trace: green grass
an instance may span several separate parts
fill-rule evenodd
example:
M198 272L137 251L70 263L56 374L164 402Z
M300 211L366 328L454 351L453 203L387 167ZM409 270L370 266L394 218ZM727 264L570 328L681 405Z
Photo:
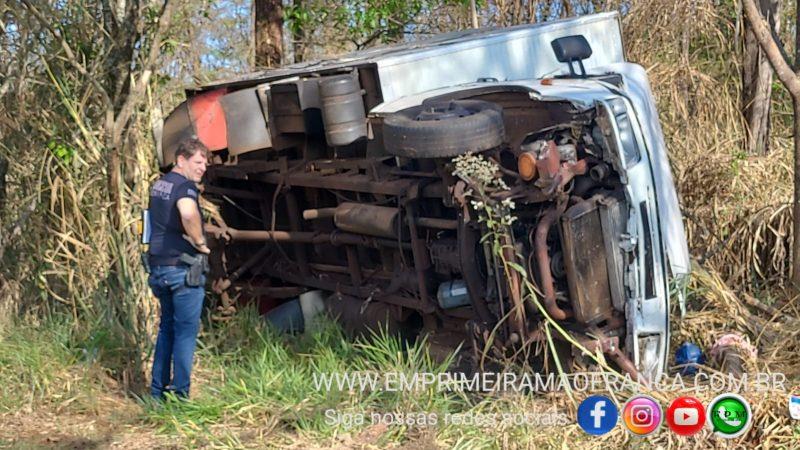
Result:
M326 417L325 411L331 409L343 414L360 412L445 411L467 406L466 399L453 393L437 392L432 388L412 393L387 391L348 391L315 389L313 373L337 373L359 371L416 373L423 372L442 373L450 362L438 363L432 359L421 343L406 345L400 339L381 333L369 339L349 340L338 326L327 320L319 321L313 330L298 336L280 336L261 326L254 314L245 312L236 320L208 332L208 338L196 353L202 368L196 376L203 377L200 389L193 389L192 401L168 401L162 405L146 402L145 413L148 420L164 433L178 433L190 438L223 444L209 428L220 422L237 427L260 427L269 431L288 432L310 439L323 440L331 438L342 431L343 426ZM354 424L349 431L355 433L365 428L367 424ZM231 338L227 330L238 336ZM403 438L401 432L395 438Z
M52 408L59 410L68 406L71 412L97 412L103 407L99 403L100 397L121 394L112 376L123 362L118 355L121 347L120 341L111 330L98 325L83 329L76 329L69 316L54 316L41 321L17 319L0 330L0 414L19 411L31 411L42 408Z
M70 388L64 389L64 383L69 374L64 372L64 368L75 366L78 360L75 353L70 349L70 327L67 321L54 321L44 325L33 325L13 324L0 334L0 413L26 408L30 409L41 403L57 401L73 394L79 387L74 385Z
M548 438L540 426L484 426L445 424L443 418L446 413L494 414L528 412L555 406L543 397L515 395L462 393L436 390L434 386L416 391L327 390L314 388L314 374L344 372L443 373L451 361L438 362L432 358L423 342L408 343L384 333L354 341L346 336L338 325L324 318L304 335L278 335L264 326L253 310L243 309L228 323L205 323L198 342L191 398L188 402L172 399L162 403L150 400L146 389L137 393L139 400L126 399L118 387L113 393L106 383L110 374L118 373L120 339L112 331L97 324L77 331L66 318L35 325L20 322L0 331L0 413L43 410L64 414L91 412L94 417L106 417L187 448L207 447L226 448L302 445L323 447L357 445L368 435L370 444L381 447L404 444L429 447L433 444L456 448L503 448L509 442L539 442L558 447L557 436L565 433L561 429ZM373 426L371 413L436 413L438 424ZM331 418L345 419L347 415L365 417L364 423L335 421ZM131 412L117 414L121 400ZM104 396L116 398L112 403L96 400ZM326 416L326 411L335 411L335 416Z
M536 412L567 412L552 400L539 396L493 393L483 394L438 390L434 387L412 391L315 389L314 374L339 372L414 373L443 373L453 360L438 362L429 354L424 341L409 343L383 333L353 341L333 322L323 319L303 335L281 336L261 326L259 318L251 311L244 310L231 322L205 329L197 354L198 364L190 401L169 400L162 404L149 401L143 401L143 419L161 433L180 436L189 447L205 445L228 448L298 445L302 442L321 447L360 444L364 435L369 435L371 444L379 447L406 444L418 446L424 443L463 449L507 447L509 442L536 442L544 448L560 447L565 428L544 428L540 425L511 426L481 426L444 423L445 414L520 414ZM436 414L437 424L374 427L372 413L379 414L407 413ZM346 417L364 417L364 423L335 421ZM577 431L565 431L581 440ZM326 416L326 411L334 411L333 416Z

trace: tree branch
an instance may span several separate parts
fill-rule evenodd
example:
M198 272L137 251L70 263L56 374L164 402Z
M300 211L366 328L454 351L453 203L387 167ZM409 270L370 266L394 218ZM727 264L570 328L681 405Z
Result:
M101 0L102 10L104 21L107 25L108 29L112 35L116 35L118 28L119 28L117 19L115 13L112 8L112 5L110 5L109 0Z
M384 29L378 29L360 43L355 39L351 40L356 46L357 50L360 50L364 48L380 37L388 33L388 30Z
M135 106L142 98L151 77L160 52L160 47L161 39L168 28L171 20L172 8L173 3L169 0L165 0L164 4L160 13L158 26L154 34L147 57L143 65L143 70L138 82L132 82L132 87L114 122L111 139L116 145L121 138L124 130L133 112Z
M110 106L112 103L107 91L100 84L94 76L87 71L86 67L82 65L62 34L58 29L51 26L49 21L44 17L40 11L31 4L29 0L22 0L22 2L38 21L42 27L48 30L53 37L60 41L60 45L66 54L66 59L79 73L87 78L89 82L95 86L100 94L105 105Z
M773 37L770 28L762 16L755 3L754 0L742 0L743 8L747 19L751 26L753 33L767 57L776 74L795 100L800 99L800 80L782 54L779 47Z

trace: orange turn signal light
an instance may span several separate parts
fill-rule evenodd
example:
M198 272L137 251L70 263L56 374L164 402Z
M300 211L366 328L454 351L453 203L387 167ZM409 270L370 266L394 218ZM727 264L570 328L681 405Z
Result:
M536 177L537 172L536 163L536 158L533 152L524 152L519 156L518 161L518 172L522 179L526 181L529 181Z

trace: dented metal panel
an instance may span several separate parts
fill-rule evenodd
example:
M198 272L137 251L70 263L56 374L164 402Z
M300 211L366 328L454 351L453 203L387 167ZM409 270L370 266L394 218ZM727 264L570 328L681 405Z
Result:
M266 120L262 110L262 105L256 92L258 88L249 88L230 93L222 97L220 101L225 113L228 141L228 150L231 155L236 155L254 150L272 147L272 143Z
M174 152L179 143L184 140L194 136L194 132L189 113L187 102L183 102L174 110L169 114L164 123L162 135L162 151L163 157L160 166L165 167L174 164L175 160Z
M681 282L691 272L691 262L678 198L670 167L666 146L658 118L655 101L644 68L634 64L614 64L607 69L623 74L628 97L636 113L635 115L644 139L646 149L650 156L659 212L659 222L670 268L673 276ZM683 303L683 293L679 292L680 300Z
M369 66L376 66L383 101L391 101L401 97L439 88L472 82L481 78L492 77L502 81L538 78L566 72L566 66L557 61L549 44L553 39L576 34L583 34L592 45L593 55L583 62L587 70L599 66L625 61L623 48L619 12L609 12L560 20L502 28L473 29L438 35L428 39L390 46L374 48L324 60L299 63L281 68L251 73L205 85L199 90L207 90L225 86L241 87L314 73L335 73L338 69Z
M387 56L377 61L384 102L438 88L474 82L482 78L493 78L501 82L508 81L539 78L567 72L567 66L556 59L550 43L557 38L579 34L585 36L592 46L593 54L583 62L587 71L595 67L624 61L621 32L617 13L611 13L580 17L568 20L512 27L501 30L488 31L479 38L458 40L417 52Z

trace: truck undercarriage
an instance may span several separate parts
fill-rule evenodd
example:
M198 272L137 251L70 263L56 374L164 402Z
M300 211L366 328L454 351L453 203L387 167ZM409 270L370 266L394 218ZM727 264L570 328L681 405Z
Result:
M462 107L501 111L502 122L495 122L505 141L487 148L476 148L471 136L446 137L455 150L440 147L396 146L404 156L369 156L366 139L342 149L317 143L326 152L316 158L308 156L314 144L282 151L251 152L209 167L204 196L219 205L221 216L206 230L218 239L212 273L217 290L253 297L292 298L311 288L334 294L326 304L351 332L371 328L443 330L479 341L496 327L492 345L503 350L545 339L540 327L543 316L528 298L523 280L531 280L547 313L591 347L599 342L622 368L635 374L635 366L618 348L625 333L623 267L631 256L617 247L629 216L620 178L613 167L617 163L610 128L603 129L602 111L577 111L567 102L533 102L526 93L500 90L457 99L437 99L421 108L438 127L448 127L466 115L452 116L452 109ZM475 151L494 165L507 188L490 193L494 202L514 201L514 217L502 255L497 255L483 237L489 232L466 192L473 188L455 173L454 156ZM525 273L506 272L497 257L524 268ZM381 119L372 121L373 128L382 127ZM409 158L423 150L426 157ZM590 331L603 340L588 339Z
M222 296L224 310L238 301L256 300L269 317L313 294L352 333L383 329L412 337L423 333L453 346L463 343L479 358L513 358L533 348L541 364L547 335L561 341L561 354L603 352L618 368L635 377L654 379L664 373L668 343L669 277L686 276L689 265L681 218L652 96L642 67L624 62L618 15L611 13L500 30L476 30L435 37L429 41L379 49L252 74L186 91L189 98L164 121L160 166L169 167L175 145L191 136L201 140L214 154L203 183L203 197L216 206L205 231L211 238L211 288Z

